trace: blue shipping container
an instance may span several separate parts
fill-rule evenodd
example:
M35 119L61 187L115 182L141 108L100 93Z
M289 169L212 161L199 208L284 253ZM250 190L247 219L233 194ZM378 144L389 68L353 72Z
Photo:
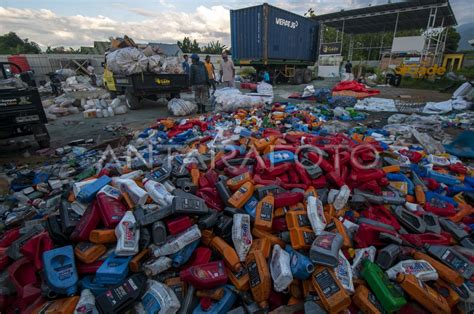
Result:
M231 39L232 57L237 60L268 61L274 60L315 62L317 55L318 31L319 27L317 22L299 15L271 6L267 4L236 10L231 10L230 14L231 26Z

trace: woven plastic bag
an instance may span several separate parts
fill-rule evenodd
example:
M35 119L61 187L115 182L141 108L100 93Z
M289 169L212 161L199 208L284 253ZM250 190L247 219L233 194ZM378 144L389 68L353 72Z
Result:
M184 116L189 115L197 111L197 105L194 103L177 98L172 98L168 103L168 110L175 116Z
M116 74L123 74L128 75L147 71L148 65L148 59L139 49L132 47L125 48L119 49L107 55L107 66L109 70Z

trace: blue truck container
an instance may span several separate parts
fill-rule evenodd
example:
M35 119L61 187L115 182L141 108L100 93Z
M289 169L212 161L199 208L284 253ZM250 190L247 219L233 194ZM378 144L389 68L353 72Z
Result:
M245 61L260 61L269 63L273 60L278 61L289 61L315 63L317 56L318 32L319 27L317 22L308 18L283 10L267 4L256 6L230 11L231 31L231 39L232 57L240 62Z

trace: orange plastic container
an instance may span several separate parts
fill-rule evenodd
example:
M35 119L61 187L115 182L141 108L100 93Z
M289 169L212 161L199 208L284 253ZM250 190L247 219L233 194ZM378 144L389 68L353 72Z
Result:
M133 257L129 263L129 267L132 272L140 272L142 263L149 257L150 253L150 249L146 248Z
M332 232L339 233L343 238L343 248L348 248L352 247L352 243L346 229L343 224L338 218L332 217L331 222L330 224L326 226L326 231L330 231ZM333 226L333 228L330 227Z
M270 295L272 282L271 280L270 273L267 262L265 258L262 253L258 251L254 251L248 255L246 260L247 270L249 275L249 279L250 287L254 300L261 308L266 309L269 307L268 300Z
M99 229L95 229L97 230L92 230L89 236L89 239L92 243L101 244L111 243L115 243L117 240L114 229L103 229L105 230Z
M415 188L415 195L417 203L423 206L425 205L426 201L425 193L423 187L420 185L416 185Z
M256 237L257 238L265 238L269 240L272 245L272 246L276 244L281 245L279 246L284 247L286 246L286 244L283 240L272 234L263 230L255 228L253 228L252 231L252 235Z
M224 288L220 287L222 288L217 288L209 290L200 290L196 291L196 296L200 298L205 298L203 297L209 298L213 300L220 300L223 298L224 294Z
M230 267L233 271L237 271L241 270L242 266L239 258L234 248L228 244L223 239L219 237L214 235L211 230L203 230L201 240L205 245L210 247L217 251L223 258L228 267Z
M187 288L186 283L182 281L180 277L172 277L174 278L170 278L166 279L164 283L171 288L178 298L180 300L184 300L184 299L186 295Z
M364 285L359 285L356 289L354 295L352 299L354 303L363 313L379 314L386 313L378 300L377 300L375 295Z
M396 278L396 280L406 293L410 295L411 298L415 300L431 312L434 313L451 313L450 308L445 298L443 297L433 289L414 276L416 275L399 273Z
M104 245L100 244L95 244L88 242L79 242L75 247L75 254L78 259L84 263L88 264L93 262L95 261L106 252L107 248Z
M70 314L74 313L75 308L80 298L79 296L75 296L71 297L55 300L49 301L43 304L32 311L32 314Z
M270 255L272 246L272 244L268 238L259 238L253 240L251 247L249 251L250 252L254 251L258 251L262 252L265 258L268 259Z
M291 210L287 212L285 217L287 225L290 230L294 228L301 228L306 227L311 228L311 225L307 215L307 211L305 210L301 210L291 211Z
M351 298L350 297L335 275L333 269L328 267L318 266L315 271L312 275L312 281L315 288L324 307L328 312L333 313L338 313L346 309L350 306L351 302Z
M246 182L230 197L228 201L230 205L236 208L242 208L244 205L250 198L253 195L255 187L254 186L251 182Z
M437 291L439 294L445 298L448 304L451 308L455 306L460 301L460 297L458 293L451 288L451 286L444 281L440 279L439 279L433 284L433 289Z
M302 283L300 280L294 279L290 284L288 288L290 295L294 298L299 299L303 299L304 297L304 290L302 284Z
M232 178L228 179L226 183L230 190L232 191L236 191L244 184L248 182L252 182L252 177L250 173L248 172L246 172L242 174Z
M262 229L262 230L271 231L272 227L273 218L274 204L274 198L272 195L268 195L258 202L256 209L256 215L254 224L255 228Z
M242 268L242 270L238 272L233 272L228 268L226 268L226 270L228 277L230 281L238 290L243 291L248 291L250 288L249 280L249 276L247 270L247 268Z
M294 228L289 230L290 234L290 239L292 247L296 250L303 249L310 249L311 245L315 239L317 237L312 229L308 227L303 227L305 228Z

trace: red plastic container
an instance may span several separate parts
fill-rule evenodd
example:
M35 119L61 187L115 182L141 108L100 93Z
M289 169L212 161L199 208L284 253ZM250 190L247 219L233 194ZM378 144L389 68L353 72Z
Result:
M78 242L81 241L88 241L90 233L92 230L96 229L99 223L100 216L99 211L100 211L96 202L94 202L85 212L81 218L75 229L70 236L71 240Z
M26 258L21 258L13 263L8 269L8 273L9 277L15 288L19 299L24 299L25 302L33 302L41 294L41 290L35 286L39 280L36 276L36 270L32 263Z
M216 261L205 264L191 267L187 269L180 272L180 277L182 281L189 283L198 289L210 289L219 286L224 285L228 279L223 261Z
M169 234L172 235L178 234L182 232L191 227L193 223L192 223L191 219L187 216L184 216L179 218L167 221L166 224Z
M30 71L31 69L26 56L18 55L7 56L8 62L14 63L20 67L22 73L23 72ZM11 68L11 72L15 74L19 74L20 73L16 67L12 66Z
M95 274L98 269L103 263L104 262L103 260L99 260L92 263L87 264L80 262L76 262L76 268L79 275L91 274Z
M54 244L49 235L46 231L35 236L30 239L21 247L20 251L28 260L32 262L37 270L43 269L43 265L42 258L43 252L50 250L54 248Z
M293 205L298 203L302 201L304 197L304 194L299 192L284 192L277 194L274 198L274 204L275 208L276 208Z
M123 217L127 209L123 203L119 200L104 193L98 193L96 197L96 202L102 222L105 227L109 229L115 228Z
M183 267L183 269L186 269L190 267L195 266L206 264L210 261L212 255L212 251L209 248L205 247L198 247L193 253L190 259Z

